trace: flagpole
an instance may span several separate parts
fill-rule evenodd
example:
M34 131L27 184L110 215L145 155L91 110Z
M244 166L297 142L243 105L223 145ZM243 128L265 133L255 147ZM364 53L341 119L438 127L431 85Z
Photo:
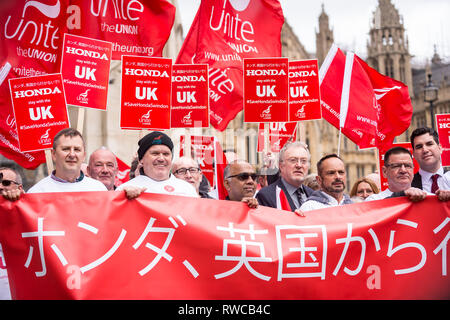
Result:
M191 150L191 132L190 128L185 128L185 141L184 145L185 149L184 156L186 156L190 158L193 158Z
M76 130L79 131L83 136L83 130L85 114L85 108L80 107L78 108L77 125Z
M49 174L50 176L54 169L51 153L51 149L46 149L45 151L45 155L47 168L48 176Z
M270 123L266 123L268 122L264 123L264 154L267 155L269 150L270 143L269 138L269 129Z
M342 132L342 127L339 128L338 144L337 156L339 157L340 155L341 138Z

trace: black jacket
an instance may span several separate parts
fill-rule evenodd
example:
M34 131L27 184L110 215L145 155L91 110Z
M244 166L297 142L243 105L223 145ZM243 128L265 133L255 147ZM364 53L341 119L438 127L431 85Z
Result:
M411 186L419 189L423 189L422 183L421 176L418 171L414 176L412 181Z
M268 207L277 208L276 189L277 185L284 192L289 203L292 212L296 210L295 205L293 201L285 187L280 177L273 183L263 188L257 193L256 198L259 204ZM308 197L313 193L312 189L308 187L303 185L303 189L307 197Z

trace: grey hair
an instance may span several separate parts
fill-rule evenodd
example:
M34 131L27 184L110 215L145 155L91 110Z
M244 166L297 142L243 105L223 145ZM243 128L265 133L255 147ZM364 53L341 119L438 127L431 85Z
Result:
M15 175L15 182L19 183L21 186L23 182L21 176L17 170L11 167L0 167L0 171L4 171L8 170L14 173Z
M307 153L308 155L308 159L309 161L311 157L310 152L307 145L303 142L299 141L295 141L295 142L285 144L285 146L280 150L279 157L279 163L281 163L283 161L285 152L289 149L293 147L300 147L304 149Z

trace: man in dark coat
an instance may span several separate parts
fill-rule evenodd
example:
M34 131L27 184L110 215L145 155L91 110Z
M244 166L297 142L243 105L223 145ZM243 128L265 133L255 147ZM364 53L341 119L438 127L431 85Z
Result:
M313 192L313 190L303 184L305 178L308 174L310 166L310 154L306 145L301 142L294 142L284 146L280 152L279 157L279 169L280 177L274 182L268 186L263 188L257 193L256 198L260 205L281 209L277 204L280 193L284 194L289 204L290 210L295 212L306 200Z

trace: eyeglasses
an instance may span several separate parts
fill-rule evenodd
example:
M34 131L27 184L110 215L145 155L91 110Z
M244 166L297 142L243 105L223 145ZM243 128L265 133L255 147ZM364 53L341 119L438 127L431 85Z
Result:
M200 172L202 170L199 168L192 167L190 168L182 168L175 171L174 170L174 174L185 175L186 175L188 171L192 174L195 174Z
M244 172L235 175L229 176L225 179L236 177L237 179L241 181L245 181L248 180L249 177L251 177L253 181L256 181L256 179L258 176L258 174L254 173L249 173Z
M17 185L18 185L20 184L16 182L11 180L1 180L0 184L1 182L2 186L6 187L10 186L13 183Z
M392 163L394 164L389 164L385 165L385 166L394 170L400 169L403 165L405 168L405 169L409 170L414 168L413 164L409 163Z
M285 160L291 164L297 164L299 161L301 165L307 165L309 162L309 160L304 158L298 158L292 157Z

